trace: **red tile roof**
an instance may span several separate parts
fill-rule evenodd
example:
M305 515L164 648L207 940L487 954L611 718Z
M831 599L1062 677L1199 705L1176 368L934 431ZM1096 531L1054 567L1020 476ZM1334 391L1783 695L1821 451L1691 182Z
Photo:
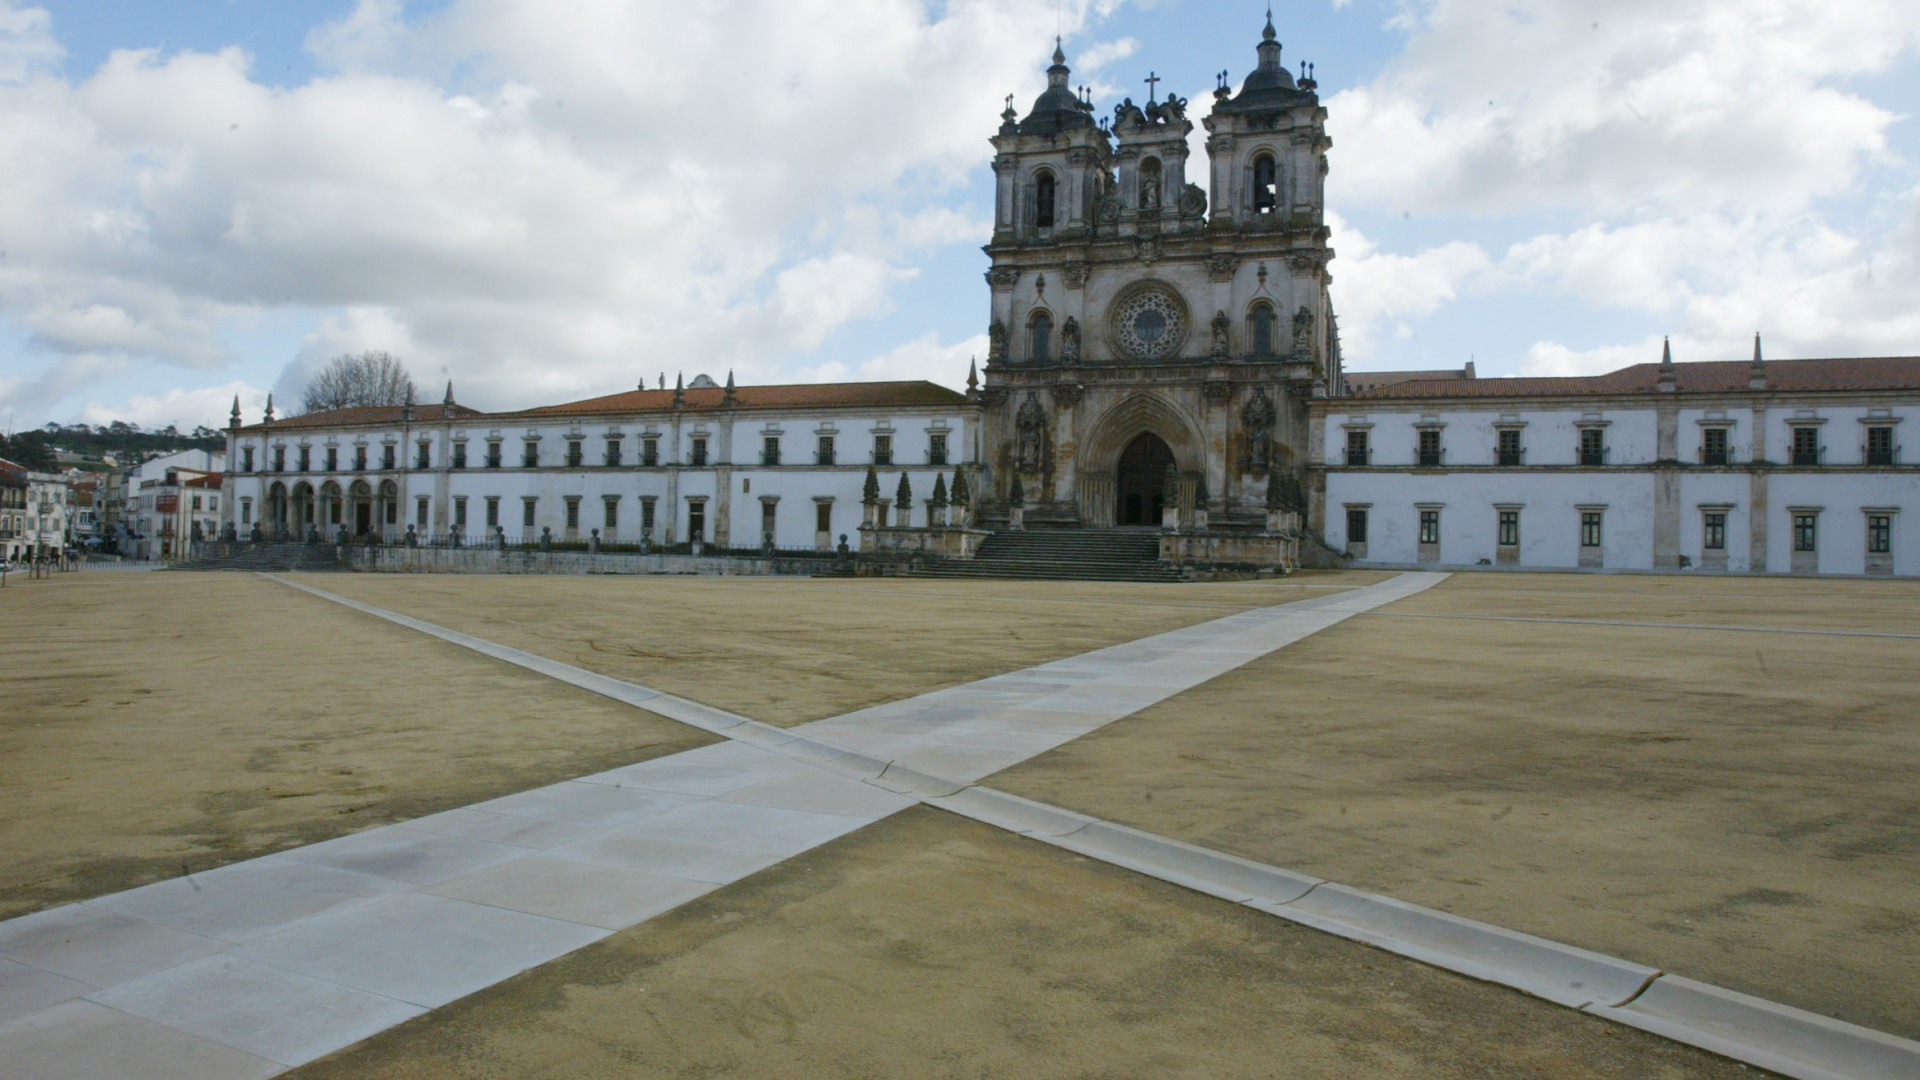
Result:
M189 487L219 489L222 485L222 477L218 474L207 474L207 475L191 478L183 482L182 486Z
M1351 395L1351 399L1378 400L1584 396L1647 394L1658 393L1660 365L1647 362L1596 376L1412 380L1389 384ZM1766 361L1767 390L1781 392L1920 390L1920 357L1891 357L1883 358L1845 358ZM1752 369L1750 361L1677 363L1674 367L1676 390L1681 393L1747 392Z
M727 405L725 388L689 388L684 391L683 411L750 410L808 408L887 408L958 405L967 403L966 395L924 380L887 382L794 384L736 387L734 403ZM464 406L454 405L458 419L535 419L574 415L667 412L674 410L674 390L636 390L606 396L517 411L486 413ZM402 423L402 406L353 408L303 414L239 429L251 434L289 430L344 426L390 426ZM440 418L441 405L417 405L414 410L415 423L431 423Z
M314 412L275 419L271 424L244 425L240 430L250 432L346 426L368 426L399 425L403 420L404 406L382 406L378 407L356 407ZM444 404L413 406L415 422L428 422L440 418ZM452 406L458 418L482 415L479 410L457 404Z
M863 407L883 408L965 404L965 395L926 380L888 382L791 384L736 387L734 409L760 409ZM672 411L675 392L671 390L636 390L602 397L532 409L506 415L529 417L561 415ZM684 409L694 411L718 410L725 407L726 390L718 388L686 388Z

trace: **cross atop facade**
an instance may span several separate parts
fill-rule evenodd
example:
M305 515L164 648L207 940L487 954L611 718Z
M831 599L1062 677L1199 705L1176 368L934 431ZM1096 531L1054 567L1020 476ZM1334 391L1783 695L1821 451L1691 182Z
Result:
M1162 81L1155 72L1150 71L1150 75L1144 80L1149 86L1149 103L1153 102L1158 82Z

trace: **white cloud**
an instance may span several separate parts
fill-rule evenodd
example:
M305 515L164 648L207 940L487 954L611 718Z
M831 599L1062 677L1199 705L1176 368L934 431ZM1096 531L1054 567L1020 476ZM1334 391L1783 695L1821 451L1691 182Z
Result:
M1336 266L1342 350L1356 368L1363 367L1377 350L1379 334L1390 324L1429 316L1495 267L1493 261L1477 243L1456 241L1404 255L1378 251L1375 245L1336 213L1328 212L1328 223L1333 233L1332 245L1339 254Z
M173 389L159 394L130 396L126 401L109 404L90 402L81 411L81 421L92 424L105 424L118 420L139 424L142 428L159 429L171 424L186 432L201 425L221 430L227 425L234 399L238 398L245 422L257 422L263 413L267 391L236 381L219 386L189 389ZM281 406L280 415L287 411Z
M832 361L805 369L800 373L803 381L892 381L926 379L954 389L964 389L968 372L977 359L984 356L988 345L987 335L982 334L948 345L941 345L935 333L929 332L858 364Z
M275 309L332 312L314 349L403 348L414 368L449 366L475 405L509 405L622 388L662 369L735 367L752 379L785 377L840 326L888 308L890 290L911 275L911 252L984 234L972 215L940 205L977 168L1008 89L1027 101L1040 90L1056 13L1020 0L958 0L930 9L918 0L728 0L724 2L461 0L409 21L394 0L367 0L308 39L327 74L282 90L255 80L245 52L116 52L94 74L69 82L47 64L59 49L43 13L0 6L0 218L0 314L51 360L3 391L6 406L45 409L79 356L100 363L216 368L234 361L223 328ZM1064 8L1070 36L1089 20L1085 2ZM304 349L279 384L287 388L313 361Z

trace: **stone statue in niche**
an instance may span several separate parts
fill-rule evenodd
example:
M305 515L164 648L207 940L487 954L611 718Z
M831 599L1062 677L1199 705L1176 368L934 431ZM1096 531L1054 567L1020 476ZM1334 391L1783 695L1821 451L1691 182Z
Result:
M1231 322L1224 310L1219 310L1211 321L1212 341L1211 356L1217 360L1227 359L1230 351L1229 338Z
M1077 363L1081 358L1081 327L1074 317L1068 316L1061 328L1061 359L1063 363Z
M1029 392L1016 417L1016 463L1018 471L1027 474L1039 474L1045 465L1048 434L1048 416L1045 407L1040 404L1035 393Z
M1263 387L1256 387L1253 395L1242 409L1242 420L1246 433L1247 452L1242 464L1245 473L1256 476L1266 474L1274 454L1273 430L1277 417L1276 406Z
M1310 353L1315 320L1313 313L1303 304L1293 317L1293 348L1297 353Z

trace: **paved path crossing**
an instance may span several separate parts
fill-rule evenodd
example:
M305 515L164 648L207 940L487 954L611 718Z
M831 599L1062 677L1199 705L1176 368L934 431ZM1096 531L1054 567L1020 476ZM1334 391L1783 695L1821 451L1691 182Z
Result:
M731 741L0 923L0 1078L246 1078L271 1076L562 955L932 796L939 797L1364 611L1431 587L1445 575L1407 574L1372 587L1244 613L788 731L288 582L294 586L500 659L723 735Z

